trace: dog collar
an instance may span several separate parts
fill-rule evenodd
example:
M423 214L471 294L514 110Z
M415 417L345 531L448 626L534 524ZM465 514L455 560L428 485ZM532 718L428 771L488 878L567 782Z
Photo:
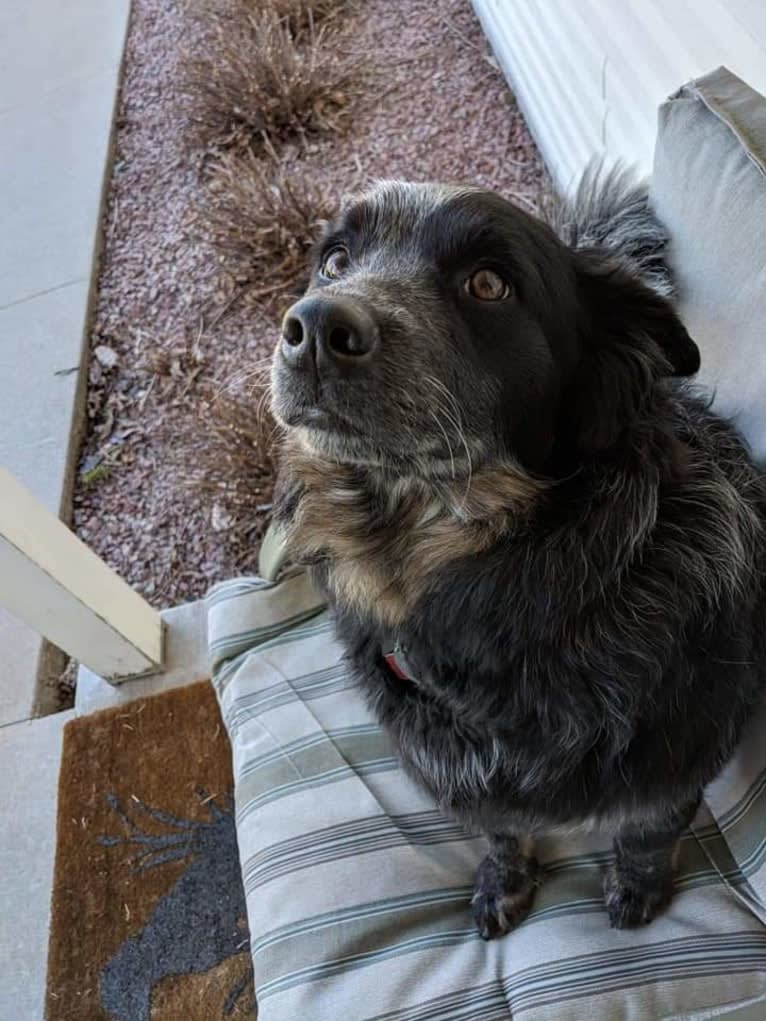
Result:
M415 684L416 680L409 664L402 646L397 642L393 648L387 652L383 651L383 657L390 672L399 680L406 681Z

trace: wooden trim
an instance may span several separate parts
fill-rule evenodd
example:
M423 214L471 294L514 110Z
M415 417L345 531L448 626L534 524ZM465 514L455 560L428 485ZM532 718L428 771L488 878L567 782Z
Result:
M160 615L89 549L57 518L47 510L7 470L0 468L0 604L33 629L95 673L114 682L160 669L163 661L163 625Z

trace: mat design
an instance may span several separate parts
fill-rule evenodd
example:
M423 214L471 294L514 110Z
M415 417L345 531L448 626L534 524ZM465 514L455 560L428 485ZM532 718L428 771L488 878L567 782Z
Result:
M230 749L210 685L204 682L72 721L65 731L59 794L58 836L49 959L47 1020L74 1018L90 1021L212 1021L255 1017L255 1008L245 904L240 872L231 789Z

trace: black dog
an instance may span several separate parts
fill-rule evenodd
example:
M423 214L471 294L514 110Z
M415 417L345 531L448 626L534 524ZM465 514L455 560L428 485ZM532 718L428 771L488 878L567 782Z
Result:
M677 378L697 371L700 355L669 303L662 228L652 219L644 190L596 174L585 184L576 203L553 209L554 230L488 191L385 182L350 204L319 247L308 294L287 313L273 368L273 406L287 433L278 513L300 557L311 564L335 611L338 630L371 706L395 740L403 761L449 811L487 834L491 847L478 875L473 906L478 927L485 939L507 932L526 915L540 877L530 846L536 832L590 821L612 829L616 856L604 882L611 925L624 928L649 921L671 900L677 839L696 811L702 790L730 756L763 684L766 644L764 581L766 489L736 432Z

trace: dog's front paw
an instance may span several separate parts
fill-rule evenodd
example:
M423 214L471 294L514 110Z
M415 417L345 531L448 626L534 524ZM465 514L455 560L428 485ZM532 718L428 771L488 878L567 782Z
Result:
M540 883L540 868L535 858L524 858L521 867L511 866L488 856L482 863L477 874L472 904L474 919L479 933L483 939L490 940L506 934L516 927L529 913L536 890Z
M612 865L606 871L604 882L604 895L611 927L619 929L635 928L649 923L669 904L673 893L672 877L643 877L629 881L620 875L616 866Z

